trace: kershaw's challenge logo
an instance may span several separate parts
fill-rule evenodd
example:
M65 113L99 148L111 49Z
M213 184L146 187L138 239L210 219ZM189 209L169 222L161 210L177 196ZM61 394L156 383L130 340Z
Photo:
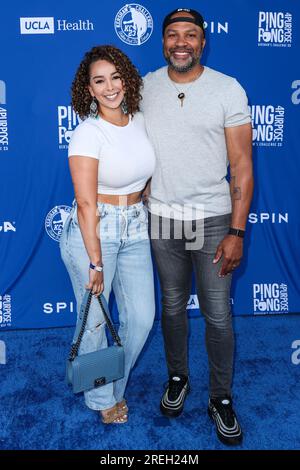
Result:
M292 41L292 14L287 12L270 12L260 11L258 18L258 46L264 46L291 47Z
M63 227L68 216L72 209L70 206L60 205L61 206L56 206L47 214L45 222L45 227L46 231L50 238L58 242L59 242Z
M133 3L123 6L118 12L115 18L115 32L121 40L127 44L140 46L148 40L153 32L153 20L149 11L143 6L137 3Z

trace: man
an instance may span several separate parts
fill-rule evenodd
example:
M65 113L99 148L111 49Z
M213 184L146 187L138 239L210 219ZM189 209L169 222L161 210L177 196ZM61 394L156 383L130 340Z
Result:
M251 119L244 90L235 79L200 64L200 59L205 43L204 19L197 11L189 9L177 9L166 16L163 25L163 48L167 66L145 76L142 104L147 130L156 152L157 164L151 183L151 192L149 200L152 245L162 290L162 325L169 378L168 385L161 400L161 412L167 417L178 417L182 412L189 389L187 348L188 326L186 308L190 293L192 272L194 268L200 306L206 322L206 342L210 374L208 414L215 422L217 435L224 444L233 445L240 444L242 440L242 430L233 409L231 390L234 342L230 306L230 289L232 272L239 265L243 250L243 240L253 189L251 149L252 145ZM230 168L230 185L225 179L229 162ZM188 243L191 230L196 243ZM184 236L178 237L178 228L183 228ZM171 229L170 236L166 236L166 227Z

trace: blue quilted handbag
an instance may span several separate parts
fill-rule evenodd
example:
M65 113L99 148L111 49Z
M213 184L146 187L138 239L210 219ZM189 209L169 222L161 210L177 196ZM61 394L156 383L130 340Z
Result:
M92 297L91 291L86 291L82 303L69 357L66 366L66 377L67 381L73 388L73 392L77 393L90 390L104 385L120 378L124 377L124 349L111 321L107 303L102 294L97 297L105 319L108 328L114 340L114 345L108 347L103 349L78 356L78 351L85 328Z

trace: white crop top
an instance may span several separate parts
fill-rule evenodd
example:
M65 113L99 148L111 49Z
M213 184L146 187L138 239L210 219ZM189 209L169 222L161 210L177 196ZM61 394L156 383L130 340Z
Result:
M112 124L99 117L96 119L89 117L78 125L74 131L70 140L68 154L69 156L82 156L91 157L99 160L98 171L98 194L103 194L124 195L142 190L145 186L147 181L153 174L155 165L155 154L146 132L143 115L139 112L131 118L126 126L122 127Z

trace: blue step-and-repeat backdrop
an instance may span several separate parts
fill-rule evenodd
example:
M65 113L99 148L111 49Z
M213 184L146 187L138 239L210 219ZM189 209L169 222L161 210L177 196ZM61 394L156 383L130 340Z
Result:
M175 0L143 0L139 3L127 3L123 0L102 1L48 0L41 1L29 0L25 2L7 2L0 18L1 42L0 93L0 197L0 325L2 329L55 327L74 324L76 307L69 277L60 258L58 241L73 199L73 192L67 157L68 142L78 120L70 104L70 86L79 63L85 52L95 45L109 43L120 47L138 67L142 75L163 65L161 23L167 13L177 7L191 7L199 10L206 20L207 44L202 63L237 78L247 91L253 122L253 148L255 179L255 191L248 222L244 261L234 275L231 303L235 315L291 314L300 311L300 225L299 221L300 181L299 119L300 103L299 39L300 29L300 4L293 0ZM199 315L197 296L193 288L188 306L190 315ZM160 313L158 280L156 276L157 317ZM113 314L116 315L116 304L112 301Z

